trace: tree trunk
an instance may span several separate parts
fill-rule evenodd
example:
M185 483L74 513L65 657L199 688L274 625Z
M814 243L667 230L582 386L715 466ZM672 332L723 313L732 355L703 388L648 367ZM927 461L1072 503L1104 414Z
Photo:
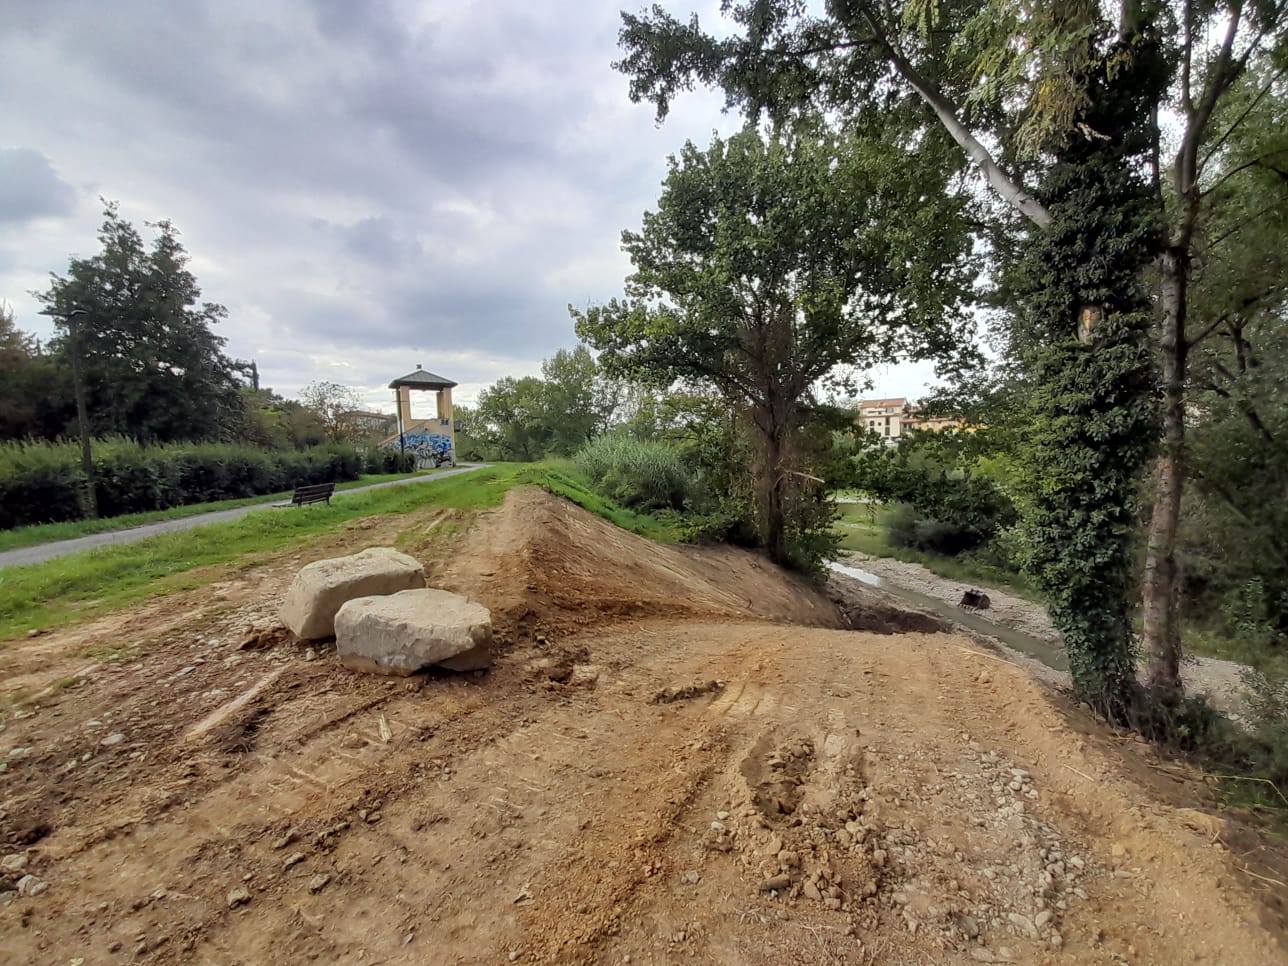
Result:
M765 467L765 539L767 552L774 562L783 565L787 563L785 477L781 464L784 454L782 430L771 423L770 431L766 436Z
M1175 553L1180 523L1185 461L1185 421L1184 398L1187 358L1185 331L1188 269L1185 253L1172 248L1160 259L1162 323L1163 328L1161 341L1165 399L1163 453L1158 460L1152 517L1149 528L1143 586L1143 647L1149 662L1147 685L1157 695L1168 699L1181 694L1180 661L1182 653L1180 619L1180 575Z

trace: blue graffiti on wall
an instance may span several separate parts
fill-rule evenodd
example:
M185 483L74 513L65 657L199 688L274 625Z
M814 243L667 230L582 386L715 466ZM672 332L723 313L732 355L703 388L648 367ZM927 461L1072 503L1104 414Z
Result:
M404 432L401 437L396 436L384 443L384 448L395 450L403 449L415 455L418 468L429 468L455 464L454 452L451 437L438 433L434 433L422 428L417 428Z

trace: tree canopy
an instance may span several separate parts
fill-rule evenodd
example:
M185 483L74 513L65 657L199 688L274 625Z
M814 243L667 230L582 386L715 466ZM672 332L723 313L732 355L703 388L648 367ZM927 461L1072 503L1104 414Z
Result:
M241 405L232 361L222 352L224 341L211 328L228 314L222 305L200 301L201 292L176 228L167 220L153 225L157 235L149 248L137 229L122 217L115 203L106 203L100 235L101 252L87 258L72 258L66 275L52 274L49 287L37 296L59 331L50 348L61 357L75 352L84 371L93 434L123 434L144 442L218 439L240 419Z
M801 403L825 377L847 378L841 367L864 367L898 358L937 358L949 364L970 353L970 338L961 309L970 283L964 260L971 235L962 200L943 183L926 190L938 174L931 149L910 150L890 141L814 133L767 139L752 127L702 150L689 143L671 163L656 212L646 213L640 232L624 231L623 244L636 270L627 280L626 297L582 312L572 309L579 335L599 351L606 370L663 388L677 382L715 388L730 403L747 411L761 441L764 538L772 556L782 561L786 553L785 517L792 467L789 450Z

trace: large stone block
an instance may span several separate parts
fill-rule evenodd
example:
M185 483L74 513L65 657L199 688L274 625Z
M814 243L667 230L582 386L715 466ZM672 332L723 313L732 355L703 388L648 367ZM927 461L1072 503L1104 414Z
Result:
M328 637L335 633L335 616L345 603L356 598L390 594L425 586L423 567L414 558L388 547L375 547L349 556L318 561L307 565L298 572L285 598L280 612L281 620L301 639L308 640Z
M461 671L478 669L490 665L492 626L488 609L460 595L437 589L413 589L381 597L365 597L348 601L335 617L337 653L342 663L349 668L372 673L407 676L435 664Z

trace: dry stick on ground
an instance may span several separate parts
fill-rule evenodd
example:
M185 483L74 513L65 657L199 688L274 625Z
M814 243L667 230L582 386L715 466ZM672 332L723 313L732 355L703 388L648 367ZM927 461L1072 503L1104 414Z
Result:
M1275 885L1279 887L1288 889L1288 884L1273 878L1260 875L1242 866L1236 865L1236 867L1242 872L1266 883Z
M1094 783L1097 781L1083 772L1067 764L1063 766L1088 781Z

